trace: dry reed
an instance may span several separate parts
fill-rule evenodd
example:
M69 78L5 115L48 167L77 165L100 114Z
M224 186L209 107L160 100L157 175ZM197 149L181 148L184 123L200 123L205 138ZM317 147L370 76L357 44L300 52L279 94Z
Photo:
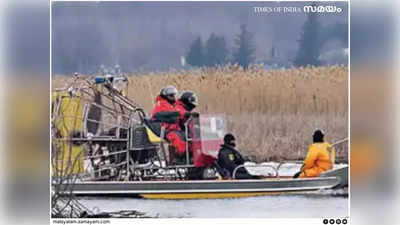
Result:
M314 129L319 128L325 131L327 140L331 142L348 136L348 68L343 66L321 67L312 67L281 70L265 70L259 66L255 66L245 71L235 66L197 69L186 71L175 71L151 73L142 73L129 76L129 85L128 96L141 106L148 112L152 110L155 96L164 85L175 85L179 91L190 90L197 92L200 104L197 110L201 113L225 113L228 119L228 130L237 136L240 150L245 154L253 156L258 161L290 159L302 159L307 151L307 147L312 141L312 133ZM348 154L347 144L337 147L338 157L346 162ZM53 76L53 88L61 87L69 77L63 76Z

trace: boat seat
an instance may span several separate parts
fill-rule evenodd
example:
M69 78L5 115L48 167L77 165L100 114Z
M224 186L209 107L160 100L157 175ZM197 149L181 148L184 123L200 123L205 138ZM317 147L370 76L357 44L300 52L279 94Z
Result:
M163 142L165 132L163 127L162 127L160 122L156 122L152 121L148 118L144 118L143 120L146 128L147 135L149 139L149 141L153 144L157 144Z
M165 139L165 128L160 125L163 124L159 121L154 121L149 118L145 117L147 118L143 118L143 122L146 129L148 140L151 144L160 144L165 142L169 142ZM173 146L169 145L168 150L169 159L167 160L169 164L176 165L185 165L186 163L186 156L181 157L177 156L176 151ZM192 159L192 156L190 156L190 159Z
M164 128L160 125L163 123L175 123L179 116L179 112L175 111L173 112L160 112L155 115L154 119L152 119L148 117L143 117L142 120L146 127L147 133L151 143L160 143L164 140L165 132Z
M163 142L163 139L155 134L151 129L146 126L146 130L149 140L152 144L155 144Z

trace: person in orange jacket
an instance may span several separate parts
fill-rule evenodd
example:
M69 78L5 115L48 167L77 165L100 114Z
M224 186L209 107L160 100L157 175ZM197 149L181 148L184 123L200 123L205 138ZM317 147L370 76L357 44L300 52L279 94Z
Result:
M329 143L324 141L324 133L320 130L316 130L313 135L313 144L309 146L308 153L304 161L301 171L295 174L294 178L301 177L299 178L312 177L316 177L327 170L332 169L335 161L335 150L333 146Z

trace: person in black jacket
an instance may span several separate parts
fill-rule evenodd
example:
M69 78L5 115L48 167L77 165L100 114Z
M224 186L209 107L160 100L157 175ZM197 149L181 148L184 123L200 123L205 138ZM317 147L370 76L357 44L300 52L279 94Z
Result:
M249 174L247 170L243 167L236 170L235 177L233 177L233 173L236 167L243 165L245 161L241 154L235 148L236 144L235 141L235 137L229 133L224 136L224 144L222 145L218 155L218 158L215 165L216 165L218 171L223 178L228 179L226 178L247 179L256 179L260 177L254 176Z

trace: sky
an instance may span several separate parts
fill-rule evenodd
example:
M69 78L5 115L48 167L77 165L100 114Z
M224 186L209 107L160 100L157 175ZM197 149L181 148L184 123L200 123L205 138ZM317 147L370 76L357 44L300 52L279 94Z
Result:
M190 44L199 35L205 42L211 33L226 37L229 50L233 52L235 36L240 32L240 24L246 24L254 39L256 61L264 61L269 59L272 47L276 49L281 60L290 61L295 57L302 26L308 16L303 12L277 12L273 13L263 12L255 12L254 7L296 7L300 9L311 3L295 2L53 2L52 9L52 60L54 73L93 72L102 64L109 66L119 64L125 71L150 70L162 70L170 68L180 68L180 57L186 55ZM347 30L347 22L348 18L347 3L343 2L327 2L320 5L332 5L342 8L342 13L321 13L317 18L324 29L327 49L338 49L347 48ZM340 24L342 28L339 32L334 28L336 24Z

